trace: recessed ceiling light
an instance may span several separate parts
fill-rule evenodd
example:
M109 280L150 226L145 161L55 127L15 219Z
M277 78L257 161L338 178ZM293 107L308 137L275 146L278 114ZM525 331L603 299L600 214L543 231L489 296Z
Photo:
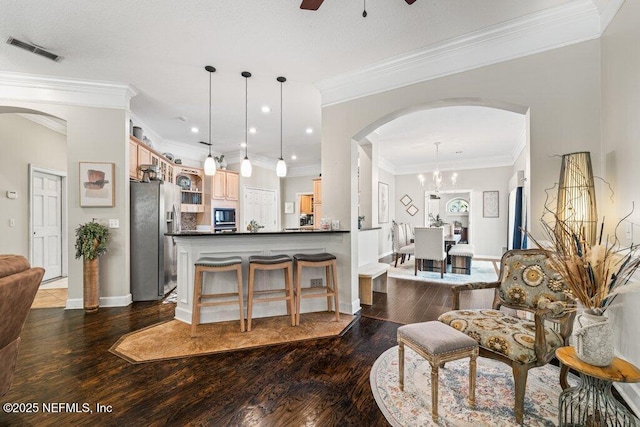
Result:
M297 158L297 157L295 154L291 156L292 161L293 160L296 160Z
M270 107L265 105L265 107L264 105L261 109L261 111L264 113L268 113L272 110L271 109Z
M192 133L198 133L199 131L200 130L196 127L192 127L191 130Z
M312 134L313 133L313 129L309 127L309 128L306 129L306 133L308 134Z
M240 146L243 148L247 147L246 146L246 142L242 142L241 144L240 142Z
M251 134L255 134L257 132L256 128L252 127L249 130L249 131Z

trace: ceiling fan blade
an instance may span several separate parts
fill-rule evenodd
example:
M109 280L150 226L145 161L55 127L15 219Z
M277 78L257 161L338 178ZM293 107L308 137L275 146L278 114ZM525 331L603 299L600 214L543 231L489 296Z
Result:
M316 10L320 7L324 0L303 0L300 6L301 9L310 10Z
M417 0L405 0L407 4L411 5Z

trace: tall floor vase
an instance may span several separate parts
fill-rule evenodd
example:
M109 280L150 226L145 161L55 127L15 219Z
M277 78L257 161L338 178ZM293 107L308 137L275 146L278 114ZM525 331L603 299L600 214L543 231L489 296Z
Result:
M97 313L99 306L99 259L97 258L92 260L83 259L83 302L85 313Z

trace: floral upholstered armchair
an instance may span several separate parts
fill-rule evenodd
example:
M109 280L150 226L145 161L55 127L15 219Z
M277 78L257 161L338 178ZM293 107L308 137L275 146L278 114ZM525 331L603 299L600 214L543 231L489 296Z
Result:
M507 251L502 257L499 281L489 283L472 283L453 287L453 310L439 316L440 321L451 326L477 340L480 347L480 356L494 359L504 362L512 367L515 386L515 402L514 409L516 421L522 424L524 412L524 398L527 376L529 369L547 364L554 357L556 348L568 345L575 315L574 303L566 291L565 285L556 271L551 268L551 264L545 252L537 249ZM496 292L492 309L459 310L459 295L461 291L495 288ZM507 314L499 310L501 306L532 313L533 321ZM566 376L561 380L566 384Z

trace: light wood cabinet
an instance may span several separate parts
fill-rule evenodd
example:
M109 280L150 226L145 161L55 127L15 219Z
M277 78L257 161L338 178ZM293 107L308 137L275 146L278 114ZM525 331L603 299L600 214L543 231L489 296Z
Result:
M181 187L181 211L187 213L205 213L205 205L207 202L203 196L203 180L204 174L203 170L199 168L183 167L176 167L177 176L182 176L186 177L191 181L191 185L189 188ZM197 223L199 223L205 218L199 218Z
M313 180L313 206L314 224L314 228L319 229L320 227L322 216L322 180L319 178Z
M239 177L237 173L229 171L218 170L213 177L213 182L212 199L221 200L238 201L239 197Z
M309 195L301 195L299 201L300 199L300 213L303 214L313 214L313 196Z
M143 175L143 173L138 171L138 167L143 164L160 165L163 180L170 183L174 183L174 168L173 164L170 160L146 145L141 141L133 136L130 136L129 145L129 173L130 179L141 180Z
M129 177L132 179L138 179L138 170L137 172L138 164L138 145L135 141L129 140Z
M320 179L314 179L313 182L313 187L314 203L317 204L321 204L322 202L322 180Z

